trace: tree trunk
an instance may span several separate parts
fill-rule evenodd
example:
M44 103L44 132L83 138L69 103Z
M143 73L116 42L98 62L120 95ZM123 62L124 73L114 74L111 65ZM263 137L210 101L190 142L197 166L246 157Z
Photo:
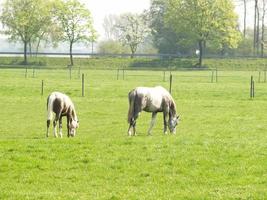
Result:
M29 42L29 49L30 57L32 57L32 45L30 40Z
M262 28L261 33L261 57L264 57L264 44L265 36L264 38L265 30L265 2L263 2L263 6L262 17L262 25L261 30Z
M135 54L137 48L134 46L132 45L130 46L131 50L131 58L134 58L134 54Z
M203 40L199 40L199 58L198 67L202 67L203 53Z
M38 38L38 40L36 48L36 55L35 55L37 58L39 49L41 38Z
M260 14L259 7L257 7L257 29L256 33L257 31L256 41L257 55L259 55L260 47Z
M24 43L24 59L23 64L27 64L27 46L28 44L25 40Z
M257 41L257 12L258 4L258 0L255 0L254 15L254 33L253 48L253 54L256 55L256 51L257 43L256 45Z
M73 55L72 51L73 43L71 40L70 45L70 65L73 66Z
M244 25L243 23L244 28L243 31L244 39L246 36L246 25L247 11L247 0L243 0L244 4L244 23L243 21Z

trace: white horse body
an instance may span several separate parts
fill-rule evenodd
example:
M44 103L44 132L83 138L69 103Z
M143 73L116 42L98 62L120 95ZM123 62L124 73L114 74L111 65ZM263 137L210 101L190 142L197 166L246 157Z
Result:
M161 97L166 96L171 99L173 99L172 98L168 91L164 88L160 86L157 86L153 88L147 87L137 87L136 89L136 93L139 94L143 94L146 98L146 99L148 106L146 109L149 111L147 112L157 112L162 105L163 98Z
M78 120L74 105L70 98L65 94L58 92L53 92L48 96L47 103L47 138L48 136L48 129L50 124L50 120L51 122L53 118L53 113L55 113L55 118L53 122L54 128L54 133L55 137L57 137L56 128L57 121L59 120L59 126L60 130L59 133L61 138L62 136L62 117L65 116L67 117L68 136L75 136L75 129L78 128Z
M169 122L168 125L171 132L175 134L175 128L178 123L179 116L176 115L176 106L174 101L172 97L168 91L164 88L160 86L157 86L152 88L148 87L138 87L128 93L129 103L128 122L130 125L128 130L128 134L131 135L131 129L132 127L135 135L135 130L136 120L141 111L152 112L152 119L150 127L148 131L149 135L155 123L157 112L163 112L164 120L164 133L167 134L167 121Z

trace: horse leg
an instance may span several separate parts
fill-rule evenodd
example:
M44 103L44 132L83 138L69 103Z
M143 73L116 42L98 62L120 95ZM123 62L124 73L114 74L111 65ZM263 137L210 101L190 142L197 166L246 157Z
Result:
M164 126L164 134L167 134L167 126L168 116L168 112L165 112L164 110L163 114Z
M57 120L55 119L53 122L53 127L54 131L53 129L54 133L54 137L58 138L57 137L57 132L56 128L57 124Z
M128 136L131 136L132 132L131 134L132 123L131 121L128 129Z
M54 135L57 139L58 136L57 135L57 123L59 119L59 114L56 114L56 116L53 122L54 130Z
M70 118L67 114L67 136L70 137Z
M155 112L153 112L152 115L152 117L149 130L148 131L148 135L151 135L151 131L155 124L156 120L157 113Z
M47 130L46 135L48 138L49 134L49 130L50 124L50 120L47 120Z
M128 136L132 136L131 128L132 130L133 128L133 136L136 135L135 124L136 126L136 121L133 117L130 122L130 124L128 130Z
M60 116L59 121L59 134L61 138L63 137L62 132L62 116Z
M134 120L133 127L133 136L136 136L137 135L136 130L136 120Z

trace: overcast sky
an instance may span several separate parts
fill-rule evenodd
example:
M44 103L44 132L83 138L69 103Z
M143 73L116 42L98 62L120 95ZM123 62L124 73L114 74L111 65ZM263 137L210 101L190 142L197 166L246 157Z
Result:
M91 12L93 17L94 22L94 26L95 28L101 36L100 39L104 37L103 22L103 20L106 15L113 14L121 14L127 12L139 13L143 11L144 9L148 9L150 6L150 0L80 0L80 2L84 3Z
M89 10L91 11L94 22L94 26L100 36L99 40L104 39L104 37L103 20L106 15L113 14L121 14L127 12L139 13L143 11L144 9L148 9L150 6L150 0L80 0L80 2L84 3ZM236 11L240 17L240 25L242 28L243 8L242 3L237 6ZM249 15L248 20L248 24L252 24L253 20L253 6L252 4L248 6L248 13ZM0 0L1 5L4 0Z
M84 3L91 12L93 17L94 22L94 26L100 35L100 39L103 39L104 37L103 20L106 15L113 14L121 14L127 12L139 13L143 11L144 9L148 9L150 6L150 0L79 0L83 3ZM243 8L242 3L239 3L236 8L236 11L240 17L240 25L242 28ZM249 5L248 6L248 12L249 18L248 16L247 22L248 24L252 24L253 20L251 16L253 9L253 5L251 4Z

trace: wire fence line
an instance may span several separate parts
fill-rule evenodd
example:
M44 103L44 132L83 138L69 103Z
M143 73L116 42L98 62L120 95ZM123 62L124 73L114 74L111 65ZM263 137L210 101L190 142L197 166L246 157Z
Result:
M90 76L98 76L100 80L108 78L113 80L130 81L135 81L146 79L154 81L162 82L166 82L170 80L170 76L172 76L174 82L197 82L201 83L234 82L248 82L251 76L255 77L255 82L260 83L267 83L267 74L266 70L262 71L221 71L216 69L186 70L152 70L126 69L122 68L114 69L103 69L93 70L95 69L68 68L60 69L56 68L52 69L38 68L30 68L26 67L26 68L15 69L11 68L7 69L0 69L0 77L6 74L9 76L29 78L40 78L48 76L55 79L60 77L69 80L80 80L83 74Z
M134 53L134 57L138 57L157 58L190 58L195 57L198 55L190 54L180 54L182 53L177 54L157 53L155 54L137 53L135 55ZM131 57L132 55L133 54L127 53L122 54L110 53L102 53L82 52L73 52L72 55L75 56L79 56L84 57L88 56L99 57ZM210 54L205 54L207 55L203 55L203 58L215 58L219 59L230 58L267 58L267 55L262 56L256 55L236 55L232 54L232 55L211 54ZM51 57L58 56L63 56L67 57L71 54L68 52L28 52L25 54L30 55L34 55L53 56ZM24 52L12 51L0 51L0 55L15 56L20 55L24 55Z

